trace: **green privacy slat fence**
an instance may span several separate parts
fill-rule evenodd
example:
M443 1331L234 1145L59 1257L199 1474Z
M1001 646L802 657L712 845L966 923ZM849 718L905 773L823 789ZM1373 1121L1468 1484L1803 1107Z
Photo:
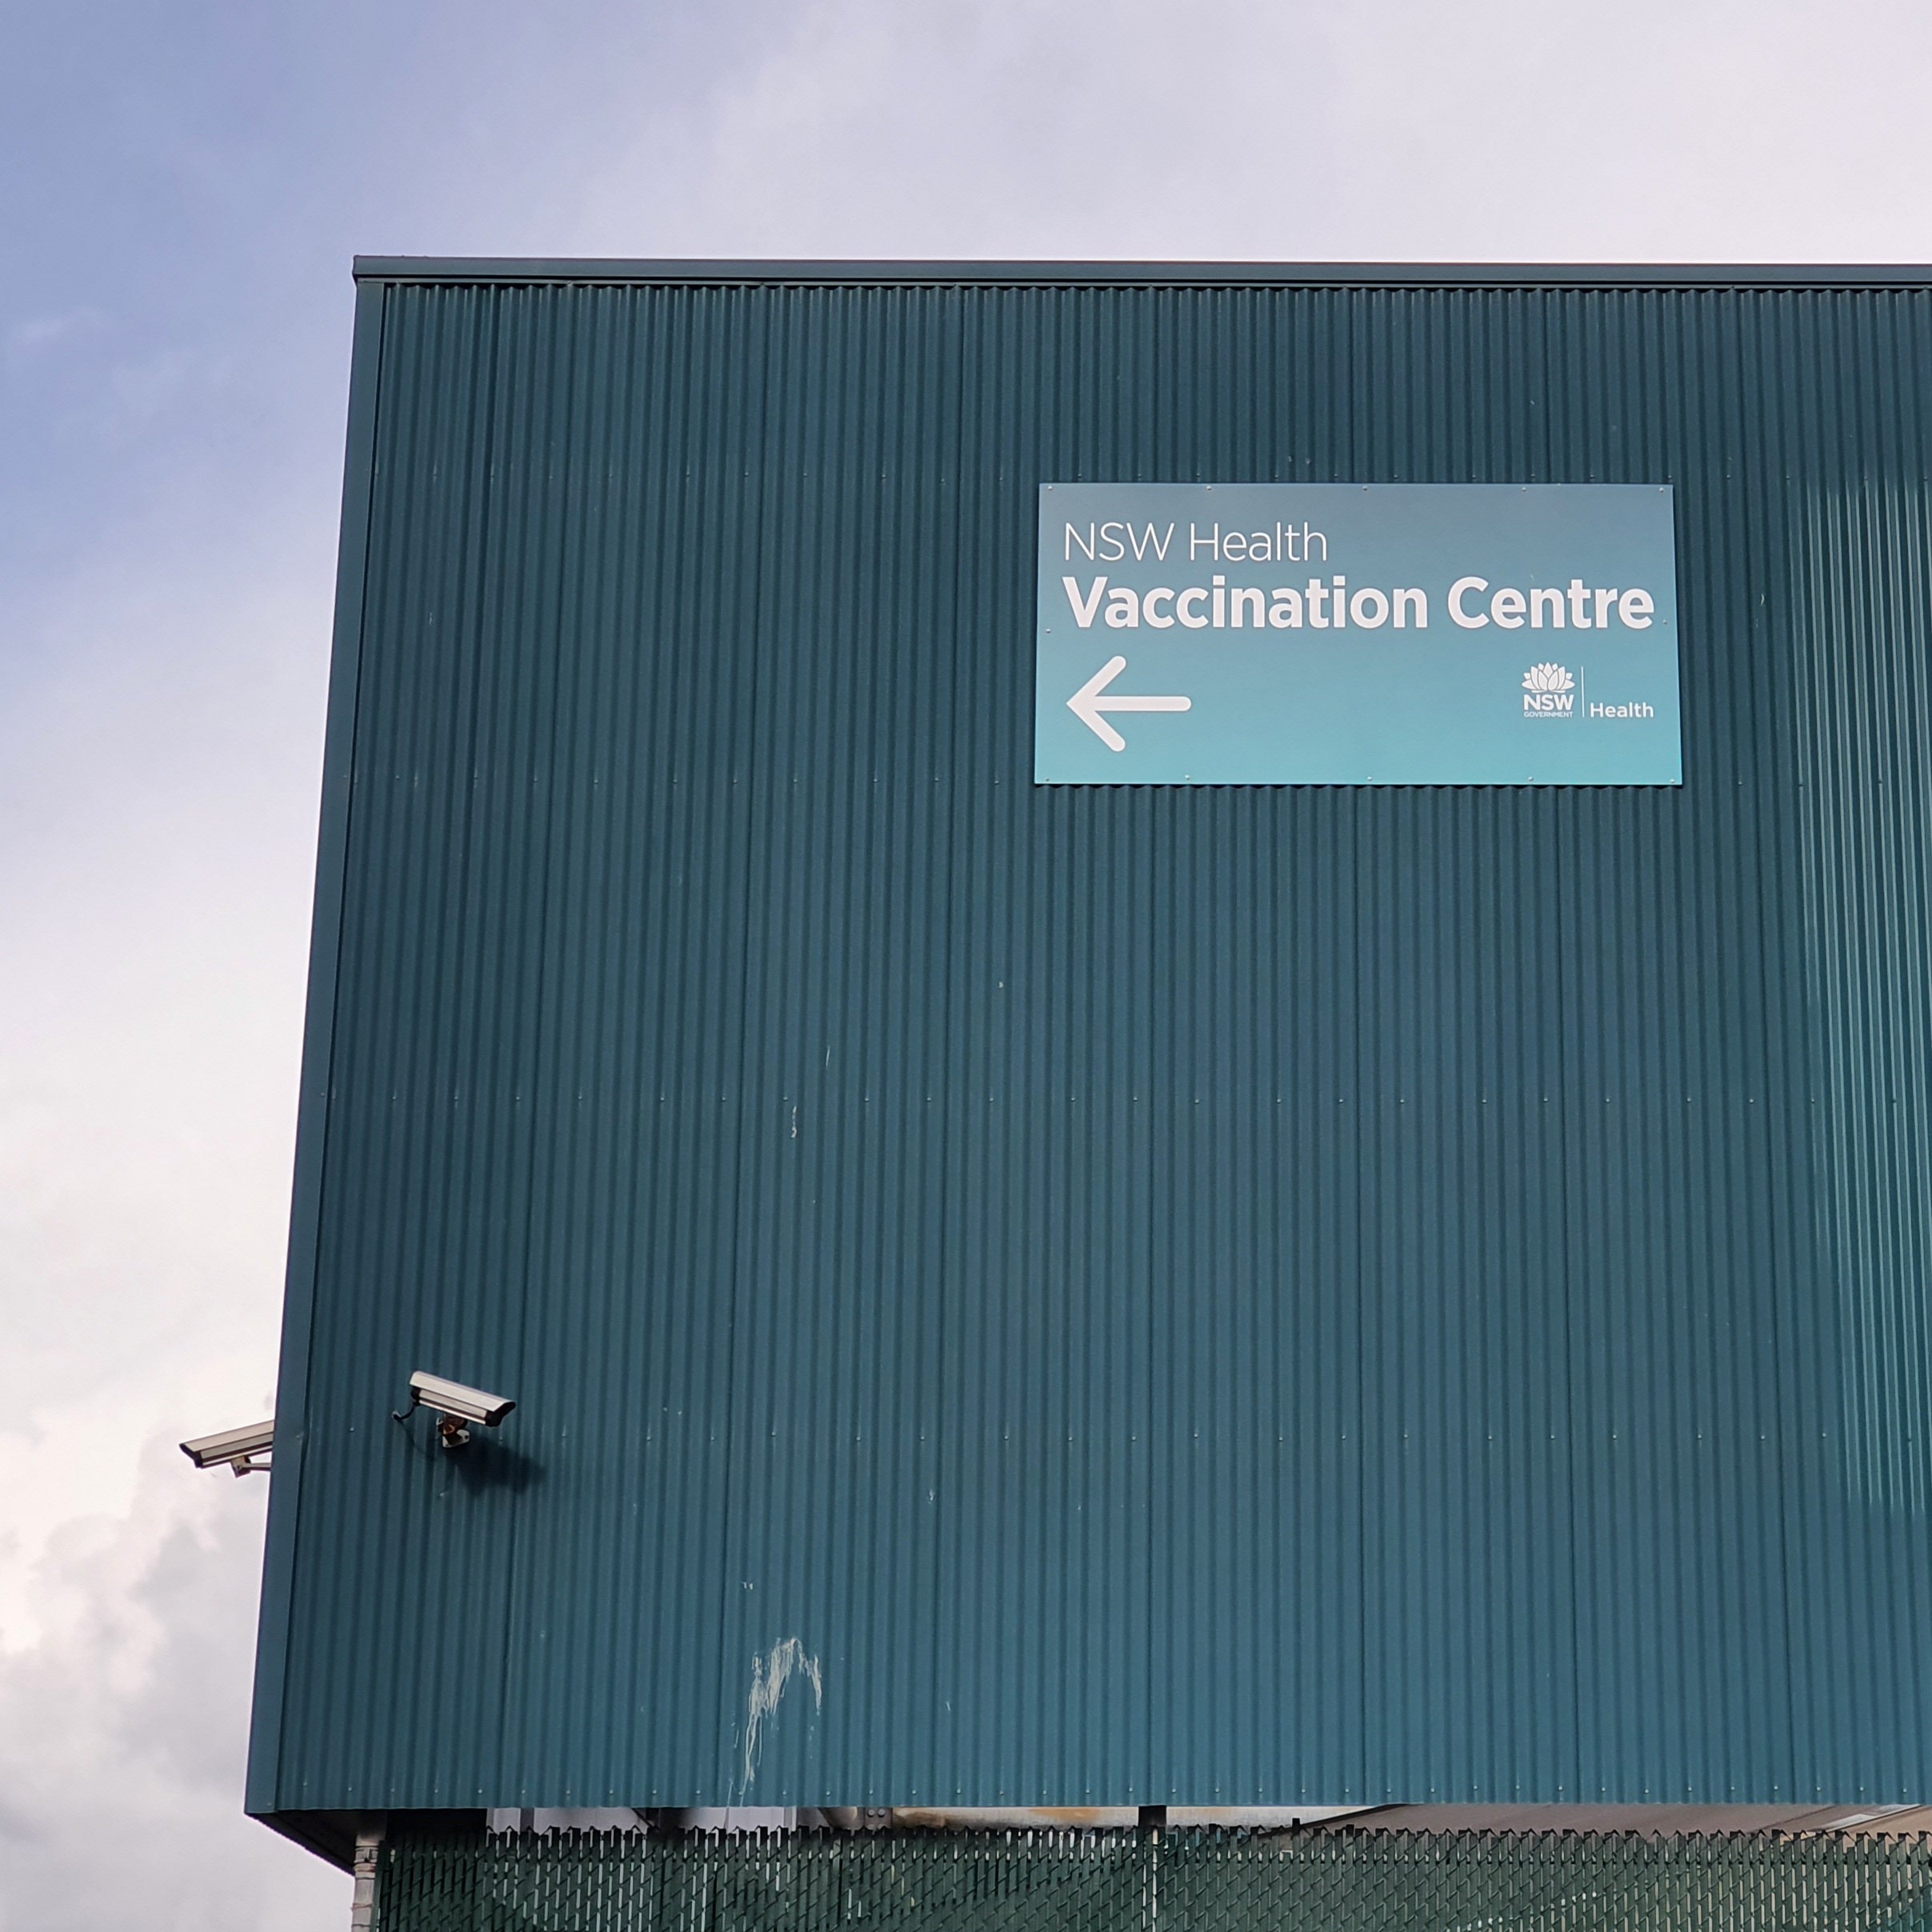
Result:
M378 1896L378 1932L816 1932L844 1926L942 1932L1914 1932L1932 1922L1932 1838L1782 1838L1763 1834L1650 1838L1630 1834L1350 1832L1291 1836L1182 1832L1014 1833L992 1835L804 1834L661 1838L610 1833L398 1840L383 1850Z

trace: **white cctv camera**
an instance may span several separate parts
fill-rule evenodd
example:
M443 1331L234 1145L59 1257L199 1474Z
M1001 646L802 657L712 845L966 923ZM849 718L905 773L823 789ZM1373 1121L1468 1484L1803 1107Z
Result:
M447 1380L418 1370L410 1378L409 1405L394 1418L402 1422L419 1405L430 1409L439 1416L438 1430L446 1449L461 1447L470 1440L468 1425L473 1423L494 1429L515 1406L514 1400Z
M274 1426L273 1419L183 1442L179 1446L198 1470L227 1466L237 1478L258 1471L266 1472L270 1466L266 1458L272 1450Z

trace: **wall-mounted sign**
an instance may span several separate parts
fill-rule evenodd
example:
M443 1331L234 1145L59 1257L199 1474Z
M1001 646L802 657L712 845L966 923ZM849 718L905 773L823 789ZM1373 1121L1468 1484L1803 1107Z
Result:
M1200 485L1056 483L1040 490L1035 780L1046 784L1674 785L1682 782L1673 500L1670 487L1651 485Z

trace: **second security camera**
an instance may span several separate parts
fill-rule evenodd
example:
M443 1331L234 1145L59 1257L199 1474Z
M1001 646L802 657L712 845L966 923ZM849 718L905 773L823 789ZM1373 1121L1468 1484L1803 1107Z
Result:
M268 1470L275 1428L272 1419L184 1442L178 1446L199 1470L227 1466L236 1477Z
M470 1424L495 1428L515 1406L514 1400L418 1370L410 1378L410 1403L394 1418L402 1422L418 1406L428 1408L438 1415L438 1433L446 1449L457 1449L470 1442Z

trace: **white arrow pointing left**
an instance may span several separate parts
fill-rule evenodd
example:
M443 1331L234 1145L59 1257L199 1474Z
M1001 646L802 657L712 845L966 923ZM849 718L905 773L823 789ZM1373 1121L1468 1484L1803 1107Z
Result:
M1191 698L1183 695L1102 695L1114 678L1127 667L1125 656L1114 656L1067 701L1068 707L1096 734L1110 749L1118 753L1126 749L1126 741L1102 715L1107 712L1186 712L1191 709Z

